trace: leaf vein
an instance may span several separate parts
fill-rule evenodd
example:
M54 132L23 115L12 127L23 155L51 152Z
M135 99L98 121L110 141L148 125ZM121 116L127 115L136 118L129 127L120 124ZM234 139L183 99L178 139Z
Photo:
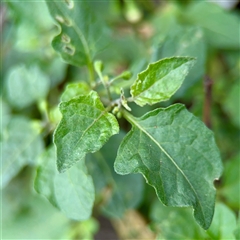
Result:
M131 117L131 120L135 125L136 126L150 138L162 151L171 161L183 176L191 188L194 194L195 195L201 209L202 215L203 215L205 219L205 217L202 205L197 192L195 190L193 186L190 182L187 177L181 169L177 164L172 158L169 154L156 140L156 139L151 136L148 131L147 131L136 121Z

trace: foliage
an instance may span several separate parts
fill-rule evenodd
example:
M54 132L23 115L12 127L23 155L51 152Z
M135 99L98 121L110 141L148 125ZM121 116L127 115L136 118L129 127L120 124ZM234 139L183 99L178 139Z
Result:
M239 235L239 135L239 74L240 66L238 33L239 17L236 10L228 11L213 3L193 1L184 2L128 1L55 1L7 1L2 5L3 19L3 44L1 73L3 77L1 92L1 147L2 153L1 176L2 212L2 238L75 239L92 239L99 229L98 217L104 216L110 219L118 233L122 221L128 222L133 210L142 226L134 236L146 236L159 239L237 239Z

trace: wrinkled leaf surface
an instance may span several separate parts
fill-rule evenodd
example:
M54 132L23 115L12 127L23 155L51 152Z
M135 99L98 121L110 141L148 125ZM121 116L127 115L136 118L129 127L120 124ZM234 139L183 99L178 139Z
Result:
M150 104L151 105L159 102L168 100L180 87L182 83L189 71L189 70L193 65L195 61L193 58L187 57L171 57L173 58L168 58L160 60L157 62L149 64L148 68L144 71L138 74L138 78L131 87L131 94L134 100L138 105L142 106L146 104Z
M75 97L79 95L86 95L90 92L90 88L85 82L81 82L79 83L74 83L68 84L66 88L61 97L61 101L68 101Z
M148 183L154 187L159 198L166 206L193 206L195 219L205 230L209 227L213 217L215 197L215 189L213 183L214 179L219 178L222 170L220 155L212 133L201 121L186 110L184 106L180 104L176 104L164 109L157 109L144 115L140 118L135 118L129 114L124 115L132 123L132 128L120 145L114 167L117 173L122 174L136 173L138 172L142 173Z
M75 163L84 159L86 153L95 152L99 150L107 141L114 134L118 133L119 129L118 122L114 116L106 111L96 92L92 91L86 96L80 96L68 101L60 103L60 110L63 116L61 121L56 130L54 136L54 140L57 150L57 166L59 171L62 172L68 169Z

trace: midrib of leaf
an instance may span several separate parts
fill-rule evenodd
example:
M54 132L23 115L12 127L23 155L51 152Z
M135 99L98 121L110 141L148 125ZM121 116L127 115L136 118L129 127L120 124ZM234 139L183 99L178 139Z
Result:
M192 185L185 174L184 173L174 160L166 151L149 133L136 122L138 121L135 121L134 117L126 111L124 109L124 115L128 121L136 126L150 138L161 150L171 161L183 176L193 191L196 197L201 209L202 215L204 216L204 220L205 218L204 213L202 209L203 209L197 193Z
M91 127L93 127L96 122L108 111L106 110L102 112L101 113L95 120L94 118L94 121L86 128L88 129L85 129L83 133L82 134L82 135L77 142L74 147L75 148L82 139L83 137Z
M158 81L162 79L168 75L171 74L169 73L175 70L179 67L183 65L182 63L181 65L173 69L169 72L162 76L163 77L157 80L147 88L139 93L138 95L134 95L136 96L132 99L136 99L137 97L142 95L142 93L145 93L147 91L157 83L158 83ZM147 69L144 71L146 71L150 70L150 66L152 65L149 65ZM137 79L141 81L144 81L144 79L142 80L139 78ZM140 72L139 76L140 78L140 74L141 74ZM145 78L146 80L146 77Z
M84 36L84 35L77 25L75 21L73 21L73 18L69 17L70 16L66 13L62 12L60 8L55 3L54 1L54 3L56 7L62 14L64 17L64 15L68 17L68 19L71 19L71 21L73 25L72 25L77 34L83 45L84 50L87 56L88 62L88 64L92 65L91 57L90 54L90 50L88 46L87 41Z
M142 91L132 99L136 99L137 97L142 95L142 93L144 93L150 89L148 88L150 88L156 84L159 80L165 77L169 74L169 72L166 74L161 78L157 80L147 88ZM142 80L139 78L140 81L144 81L146 78ZM151 68L149 67L146 69L146 71ZM172 72L172 71L173 70L169 71ZM176 69L175 67L174 70Z

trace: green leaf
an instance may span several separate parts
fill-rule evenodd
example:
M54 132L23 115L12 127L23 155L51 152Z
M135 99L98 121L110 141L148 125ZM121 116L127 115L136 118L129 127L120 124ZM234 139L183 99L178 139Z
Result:
M51 204L56 207L59 208L57 201L56 195L54 189L55 181L57 173L58 173L56 167L56 156L54 147L49 147L49 148L45 150L39 159L39 165L36 172L36 175L34 183L34 187L37 192L42 195L46 197Z
M11 19L13 19L12 33L16 33L16 36L12 35L12 36L8 41L13 41L14 46L14 50L19 50L22 52L27 52L28 55L32 53L36 54L36 52L41 52L41 55L45 55L43 53L49 46L49 42L52 38L53 23L48 11L47 7L44 1L29 1L27 6L24 1L16 1L14 2L10 1L6 1L8 11ZM41 14L39 14L39 9L41 9ZM23 62L23 58L21 56L21 62Z
M115 117L106 110L100 100L96 92L92 91L86 96L80 96L68 101L60 103L60 110L63 116L63 117L54 134L54 142L57 148L57 166L59 171L62 172L69 168L78 161L82 161L87 153L98 151L108 140L114 134L118 133L119 129L118 123Z
M183 95L188 88L194 85L197 81L201 79L205 73L206 49L206 43L202 29L198 27L185 27L187 26L181 27L174 26L173 30L171 30L167 36L162 44L154 51L153 61L163 58L177 56L192 56L197 59L195 64L190 71L182 85L175 95Z
M120 176L116 174L117 175L113 175L115 183L112 191L112 195L111 196L103 207L102 209L104 214L109 217L112 218L121 218L127 210L131 209L135 209L138 207L142 200L144 192L143 193L144 188L144 184L142 176L138 175L135 175L131 174L127 176Z
M1 184L1 188L5 187L12 178L21 170L23 166L34 163L42 151L43 147L43 143L40 134L40 128L39 124L22 117L12 117L2 134L1 142L2 148L2 159L1 180L2 178Z
M133 125L131 130L126 136L120 146L118 152L114 167L116 172L120 174L142 173L148 183L153 186L159 199L167 206L193 206L194 210L194 216L197 222L205 229L209 227L213 216L215 197L215 189L213 185L213 181L219 178L222 170L222 166L219 152L214 140L212 132L197 118L186 110L184 106L180 104L176 104L164 109L163 108L157 109L146 114L140 118L135 118L128 113L124 113L126 118Z
M211 225L207 232L211 238L212 239L223 239L221 240L230 239L235 239L234 235L234 231L235 231L237 227L237 223L235 214L230 208L225 205L221 203L217 203L216 206L213 220Z
M40 70L38 66L31 66L29 69L24 66L18 66L11 69L8 76L7 81L7 92L8 100L10 101L11 105L17 108L23 108L28 106L41 99L45 98L47 94L49 89L50 81L46 75Z
M62 60L60 57L56 57L55 54L54 55L55 58L52 59L50 63L46 62L47 66L46 65L47 69L45 70L48 75L51 76L51 88L52 88L60 84L64 79L66 75L68 65L64 62Z
M87 173L87 169L86 169L84 161L80 161L77 165L74 166L65 173L58 173L56 176L55 185L54 183L56 198L57 196L57 202L62 212L64 212L69 218L77 220L83 220L88 219L91 215L93 205L94 201L94 187L92 179Z
M57 207L69 218L77 220L84 220L89 218L91 214L94 200L94 188L92 178L87 173L84 161L80 162L65 173L58 173L55 163L56 161L56 157L54 148L52 147L42 155L41 159L41 163L37 170L37 173L35 181L35 189L39 194L43 195L56 207Z
M196 222L192 221L192 217L190 209L188 208L164 207L159 201L155 201L151 207L150 213L150 217L152 221L152 224L155 230L158 234L158 239L206 239L207 235L204 230L200 228Z
M172 207L164 207L160 202L155 202L152 206L151 213L151 217L154 228L159 232L161 237L165 239L223 239L221 240L230 239L235 239L233 234L236 227L236 217L232 211L225 205L221 203L216 203L215 211L212 223L210 227L206 232L201 229L198 225L191 220L191 212L185 208L179 209Z
M46 30L47 28L49 31L49 26L51 26L51 18L49 15L48 10L46 4L42 1L32 1L28 3L30 4L24 4L24 2L20 1L13 2L11 1L5 1L7 5L10 15L16 19L17 25L19 21L21 24L22 22L27 23L31 23L31 25L38 29ZM41 9L41 14L39 14L39 9Z
M126 176L121 176L117 174L113 169L113 164L116 157L118 147L124 137L125 133L121 132L120 133L112 137L111 141L104 145L102 149L98 152L93 154L88 154L86 160L86 164L93 179L96 191L96 195L102 195L103 201L105 203L102 208L104 214L111 217L117 218L121 218L126 210L136 208L142 200L144 185L142 176L133 174Z
M240 128L240 115L239 102L240 84L240 80L236 81L230 89L229 89L227 97L224 102L224 106L223 104L224 109L231 119L234 124L238 127Z
M237 155L225 162L223 176L222 175L222 180L223 188L219 189L219 192L223 198L232 208L239 209L240 196L239 191L240 171L239 167L235 167L240 165L240 153Z
M239 16L224 9L216 4L208 2L193 2L190 6L184 13L183 17L188 19L191 24L195 24L204 28L207 39L214 47L218 48L222 48L239 49Z
M3 207L1 209L1 239L69 239L64 237L71 228L71 222L60 211L55 208L39 195L32 191L32 178L33 172L28 168L29 171L24 171L24 174L20 177L15 178L6 188L1 191L1 203Z
M150 104L151 105L159 102L168 100L179 88L181 86L184 79L195 62L194 58L186 57L171 57L173 58L168 58L160 60L157 62L149 64L148 68L144 71L139 74L137 79L131 87L131 94L134 100L138 105L142 106L146 104Z
M67 87L63 93L61 97L61 101L68 101L72 99L74 97L81 95L87 95L90 91L90 87L84 82L79 82L81 83L76 83L68 84Z
M78 66L91 64L95 54L106 47L108 43L107 39L108 31L103 24L101 20L98 16L98 13L94 12L87 1L74 1L70 0L61 2L59 1L46 1L51 15L57 22L60 27L60 34L55 37L52 43L54 49L61 54L62 58L69 63Z

